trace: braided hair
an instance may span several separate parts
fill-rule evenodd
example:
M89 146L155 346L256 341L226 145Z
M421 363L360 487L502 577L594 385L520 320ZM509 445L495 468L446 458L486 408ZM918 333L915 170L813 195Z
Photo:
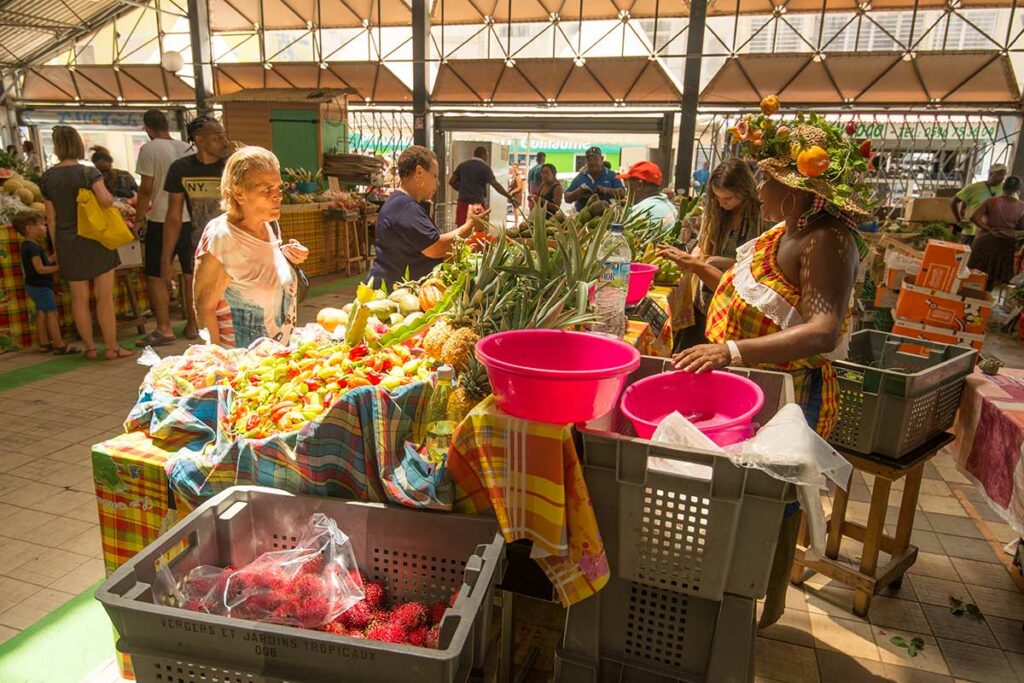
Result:
M200 115L188 123L186 127L186 136L187 142L194 145L196 136L206 125L213 123L219 123L214 117L207 115Z

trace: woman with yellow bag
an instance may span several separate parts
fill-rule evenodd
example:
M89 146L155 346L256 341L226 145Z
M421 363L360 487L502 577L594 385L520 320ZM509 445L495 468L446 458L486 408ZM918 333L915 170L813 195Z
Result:
M56 126L53 130L54 153L61 161L44 173L39 184L43 195L50 239L55 248L61 278L69 282L72 300L72 312L76 327L83 344L85 358L98 359L93 336L93 320L90 308L90 289L96 300L96 315L105 348L105 359L113 360L134 356L132 352L119 346L116 340L116 322L114 301L115 269L120 263L117 250L106 247L98 241L79 235L78 216L78 198L80 189L91 190L100 207L112 207L113 199L99 171L78 162L85 157L85 146L78 132L70 126Z

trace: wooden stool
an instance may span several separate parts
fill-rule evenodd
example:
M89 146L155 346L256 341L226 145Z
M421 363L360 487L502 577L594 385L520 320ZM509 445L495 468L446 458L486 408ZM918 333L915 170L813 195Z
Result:
M132 272L138 270L134 267L115 270L116 283L123 287L127 295L131 311L129 319L121 321L122 323L135 326L139 334L145 334L146 330L143 318L142 313L139 309L138 298L134 289L132 280L129 276Z
M853 613L862 617L867 615L873 596L886 586L900 587L905 571L916 562L918 549L910 541L924 466L939 450L953 440L952 434L942 432L901 459L895 460L875 454L863 455L841 450L841 455L851 462L855 470L873 475L874 479L867 524L846 520L848 493L837 487L828 526L825 557L815 560L805 559L808 536L806 517L802 519L790 580L797 586L806 579L805 569L820 573L849 586L855 590ZM886 535L884 529L891 484L906 476L894 538ZM858 570L837 559L843 535L863 543L862 556ZM884 567L878 568L879 551L887 552L892 558Z

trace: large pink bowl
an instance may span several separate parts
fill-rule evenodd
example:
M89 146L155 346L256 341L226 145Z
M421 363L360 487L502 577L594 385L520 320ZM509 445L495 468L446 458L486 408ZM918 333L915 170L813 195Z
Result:
M648 293L658 271L658 266L652 264L638 263L632 263L626 300L626 306L633 306L639 303Z
M759 386L747 378L732 373L719 371L697 374L680 371L675 371L650 376L629 386L623 394L620 405L622 412L632 423L639 437L649 440L663 419L673 412L678 412L695 424L703 433L721 446L751 438L754 432L753 418L763 406L764 396Z
M489 335L477 342L475 353L477 359L485 366L498 407L513 417L555 424L569 424L587 421L606 414L613 409L628 375L640 366L640 353L632 346L612 337L557 330L516 330Z

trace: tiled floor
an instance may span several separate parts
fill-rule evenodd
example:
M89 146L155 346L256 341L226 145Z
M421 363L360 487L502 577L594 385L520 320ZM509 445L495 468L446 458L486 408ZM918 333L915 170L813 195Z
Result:
M757 637L757 680L789 683L891 681L921 683L963 681L1024 683L1024 582L1010 573L978 524L1004 544L1014 537L1009 527L992 512L957 469L950 455L941 452L926 469L913 538L921 553L900 590L874 598L868 620L851 614L852 592L840 584L815 576L800 589L790 587L784 619ZM90 445L115 433L130 408L146 369L130 360L115 362L83 362L77 369L0 393L0 442L7 447L0 449L0 641L5 640L102 578L103 572L90 466ZM866 520L871 482L858 474L853 483L848 515L854 519ZM0 354L0 374L52 359L37 353ZM300 321L310 320L321 305L342 305L351 295L347 292L313 299L302 306ZM950 614L950 596L978 605L985 621ZM913 659L889 641L894 635L923 638L925 648ZM108 683L119 679L111 661L86 678L92 683ZM849 559L859 559L859 545L848 541L842 550ZM895 484L889 520L894 524L901 482ZM183 349L183 342L159 350L165 355ZM965 505L982 520L976 524Z

